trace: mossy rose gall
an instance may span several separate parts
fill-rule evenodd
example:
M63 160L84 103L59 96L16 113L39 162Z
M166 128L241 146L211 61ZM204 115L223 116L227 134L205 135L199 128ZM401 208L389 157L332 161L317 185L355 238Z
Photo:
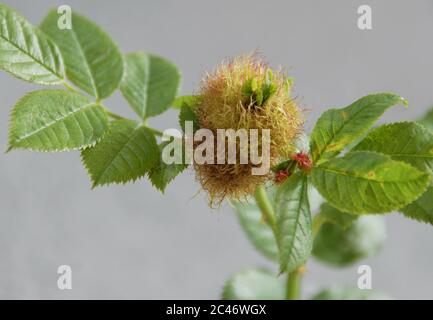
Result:
M216 135L218 129L248 130L258 129L260 136L262 130L268 129L270 133L269 150L270 165L274 165L283 159L287 158L293 153L295 140L300 133L303 122L302 113L291 96L291 80L280 70L274 71L261 59L253 55L248 55L235 58L229 61L221 63L212 74L207 75L202 82L198 95L199 102L195 110L199 126L211 130ZM223 164L194 164L197 177L203 187L209 194L212 203L218 203L227 197L232 198L239 198L253 193L255 189L269 179L269 174L263 175L251 175L251 168L257 165L249 159L246 163L240 163L240 159L235 164L231 164L227 161ZM243 147L236 139L236 147L238 151ZM261 140L259 136L257 149L262 150ZM228 158L227 152L224 157Z

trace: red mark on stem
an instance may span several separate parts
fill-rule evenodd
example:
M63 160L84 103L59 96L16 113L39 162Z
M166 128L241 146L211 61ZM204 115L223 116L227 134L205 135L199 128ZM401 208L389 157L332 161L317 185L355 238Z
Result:
M275 177L275 182L277 183L281 183L285 181L290 175L287 169L283 169L276 172Z
M294 154L290 157L297 163L298 166L301 170L309 172L312 169L313 165L311 160L307 154L300 152L301 153Z

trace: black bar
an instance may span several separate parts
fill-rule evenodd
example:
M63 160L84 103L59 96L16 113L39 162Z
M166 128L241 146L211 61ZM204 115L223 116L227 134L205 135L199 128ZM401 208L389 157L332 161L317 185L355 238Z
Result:
M323 316L329 316L333 318L343 318L347 319L353 316L371 317L376 313L376 308L383 308L388 314L397 313L401 316L407 315L409 319L413 318L414 312L421 314L423 308L430 310L432 305L432 301L395 301L310 301L306 300L300 301L236 301L204 300L104 300L43 300L39 301L33 300L22 301L14 300L0 301L0 307L3 314L10 310L14 316L27 313L33 316L40 314L44 316L52 314L58 317L66 316L80 319L95 316L99 318L104 315L120 319L247 319L251 320L258 319L295 319L299 317L305 318L310 315L314 315L318 313Z

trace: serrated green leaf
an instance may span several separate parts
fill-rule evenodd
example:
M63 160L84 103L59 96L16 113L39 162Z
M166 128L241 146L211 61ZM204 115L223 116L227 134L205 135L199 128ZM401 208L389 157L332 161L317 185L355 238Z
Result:
M159 152L158 146L152 131L137 122L130 120L117 120L112 122L109 129L100 142L93 147L82 151L82 159L91 177L94 187L112 183L123 183L136 180L142 177L151 169L158 164Z
M199 96L191 95L186 95L184 96L180 96L175 99L171 104L172 108L177 109L181 109L181 108L184 104L192 106L199 104L200 98Z
M433 131L433 109L431 109L425 116L418 121L418 122L426 128L432 131Z
M255 203L244 203L237 201L231 201L237 215L240 224L247 237L253 245L257 251L261 253L266 257L272 260L278 261L279 256L277 244L272 230L269 226L263 219L261 211Z
M415 220L431 224L433 225L433 188L431 185L424 194L418 199L412 203L400 210L405 216Z
M155 167L150 170L149 174L149 178L152 183L156 188L162 192L164 192L167 186L175 177L186 169L188 165L184 164L177 164L175 163L171 164L167 164L163 161L162 156L162 152L163 148L172 142L166 140L159 145L160 154L158 163Z
M382 216L360 216L357 220L353 221L349 227L345 229L339 225L331 223L324 223L316 236L314 241L313 254L316 258L323 262L336 266L342 267L350 265L362 259L373 257L381 250L386 238L386 230L384 221Z
M433 133L419 124L411 122L399 122L380 126L369 133L353 150L360 151L372 151L389 155L392 159L402 161L410 164L422 171L433 172Z
M372 290L362 290L355 287L341 286L333 286L322 290L313 297L312 296L312 300L390 300L389 296L381 292Z
M185 132L185 121L189 121L193 122L193 130L194 132L200 128L199 122L194 110L195 106L190 104L184 103L181 108L179 115L179 124L183 131Z
M143 119L160 114L169 108L176 96L180 82L180 74L176 66L164 58L154 55L141 52L135 52L126 55L125 61L126 65L125 74L120 87L122 93L136 113Z
M320 207L320 210L318 214L320 215L322 220L324 221L335 224L344 229L346 229L352 225L352 224L358 217L359 216L343 212L333 207L327 203L323 203Z
M311 135L310 146L314 163L318 164L337 155L350 143L363 135L378 119L388 108L399 103L406 103L404 99L397 95L388 93L379 93L366 96L356 101L347 107L340 109L331 109L323 113L317 122Z
M45 18L39 28L52 39L60 49L64 60L67 78L73 83L89 94L99 99L107 98L119 85L122 78L123 70L123 61L122 54L109 36L98 26L88 19L73 12L72 15L72 29L66 29L62 30L58 28L58 20L59 16L54 9Z
M222 299L227 300L283 300L285 296L285 290L284 283L273 273L267 269L255 268L249 268L234 274L230 278L225 284L222 294Z
M308 196L308 185L306 176L299 172L291 177L278 188L275 201L275 206L278 244L280 256L280 272L290 272L303 265L307 260L311 253L313 240L312 237L311 216L310 207Z
M9 142L9 149L22 148L40 151L60 151L77 149L93 145L101 138L108 125L108 118L103 108L99 105L90 101L82 95L77 93L61 90L38 90L30 93L21 98L12 110L10 123Z
M20 79L37 84L48 85L61 84L64 80L64 69L62 57L58 48L50 39L36 29L23 17L5 5L0 3L0 68L10 73Z
M324 163L313 169L312 174L313 183L324 198L334 207L342 211L355 214L384 213L400 209L418 198L426 189L430 180L429 174L422 172L408 164L398 161L392 160L389 156L371 152L356 151L348 154L342 158L337 158Z

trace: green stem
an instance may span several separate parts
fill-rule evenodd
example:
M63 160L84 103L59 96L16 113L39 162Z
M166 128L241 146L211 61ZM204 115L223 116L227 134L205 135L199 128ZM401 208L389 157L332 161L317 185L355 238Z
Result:
M274 210L269 200L265 189L263 186L260 186L256 188L254 195L256 202L260 209L266 221L270 226L274 233L275 238L276 236L276 223Z
M127 119L122 116L117 114L110 111L105 107L104 108L106 113L112 118L116 120L124 120ZM159 130L148 127L144 122L144 124L154 135L159 136L163 136L163 132L159 131Z
M286 299L289 300L299 300L301 295L300 296L301 286L301 278L303 271L303 265L295 270L289 273L288 275L286 287Z
M103 106L100 99L96 99L95 103L96 103L102 106L109 117L110 117L116 120L125 120L126 118L118 114L111 112L107 107ZM71 86L68 82L64 81L63 84L67 89L71 91L76 92L75 88ZM147 128L152 131L155 135L159 136L163 136L163 132L160 131L149 127Z
M163 136L163 132L159 131L159 130L148 127L147 128L151 131L152 131L153 134L157 136Z
M116 120L122 120L126 119L126 118L118 114L111 112L107 107L103 106L100 99L96 99L95 103L96 103L102 106L109 117L110 117ZM71 91L76 92L75 88L68 83L69 82L64 81L63 84L67 89ZM159 130L148 127L148 129L152 131L156 136L163 136L163 132L159 131Z
M118 120L123 120L126 119L122 116L117 114L110 111L106 108L105 107L105 112L112 118Z

